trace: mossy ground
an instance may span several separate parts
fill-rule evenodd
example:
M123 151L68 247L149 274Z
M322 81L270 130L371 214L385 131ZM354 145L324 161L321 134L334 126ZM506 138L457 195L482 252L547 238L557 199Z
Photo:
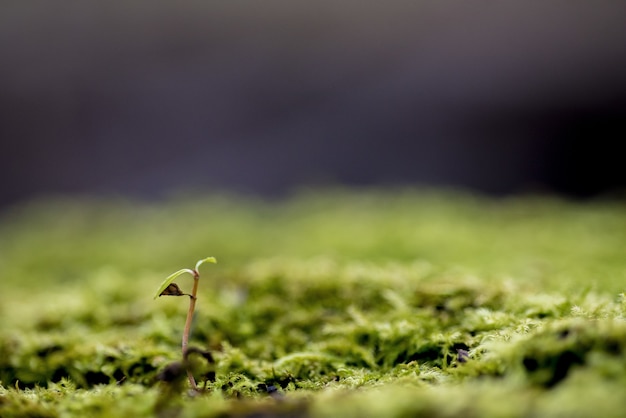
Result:
M380 417L623 416L626 406L626 204L622 201L570 202L548 197L522 197L496 200L456 193L413 191L337 191L306 193L276 203L232 197L179 198L157 204L104 200L41 200L3 212L0 221L0 417L15 416L203 416ZM169 274L207 256L216 256L219 265L203 265L191 345L211 351L215 363L198 365L196 373L206 393L190 397L185 379L165 384L156 378L169 364L180 359L180 340L187 308L187 298L151 298L161 281ZM182 276L177 282L187 291L192 281Z

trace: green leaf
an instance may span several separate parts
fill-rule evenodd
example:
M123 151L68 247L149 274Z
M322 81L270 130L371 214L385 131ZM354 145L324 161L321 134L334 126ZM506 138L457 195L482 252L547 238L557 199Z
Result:
M176 278L185 273L189 273L190 275L194 276L194 272L192 270L188 269L182 269L177 271L169 276L162 282L157 291L154 297L154 299L158 298L162 293Z
M215 264L217 263L216 258L214 257L207 257L207 258L200 260L196 263L195 268L195 269L197 273L198 269L203 263L208 262Z

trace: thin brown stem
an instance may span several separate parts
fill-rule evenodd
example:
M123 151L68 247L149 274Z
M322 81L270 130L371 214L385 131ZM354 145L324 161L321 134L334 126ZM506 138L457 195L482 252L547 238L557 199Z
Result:
M194 273L193 278L194 282L191 295L190 295L190 301L184 330L182 340L182 350L183 358L186 358L186 355L188 347L188 342L190 334L193 316L195 308L197 297L197 293L199 278L198 272L194 270L193 273ZM197 390L197 385L194 377L191 370L188 369L187 372L188 378L192 389Z

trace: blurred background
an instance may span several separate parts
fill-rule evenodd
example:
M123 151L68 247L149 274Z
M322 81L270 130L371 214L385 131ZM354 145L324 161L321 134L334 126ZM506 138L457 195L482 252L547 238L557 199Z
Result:
M493 195L533 192L545 192L583 198L624 192L626 181L620 144L626 137L626 3L621 1L481 2L451 1L337 1L191 2L110 0L100 1L3 1L0 5L0 207L43 195L68 194L118 195L151 198L182 190L222 190L270 196L282 195L300 187L332 185L364 186L410 185L461 188Z

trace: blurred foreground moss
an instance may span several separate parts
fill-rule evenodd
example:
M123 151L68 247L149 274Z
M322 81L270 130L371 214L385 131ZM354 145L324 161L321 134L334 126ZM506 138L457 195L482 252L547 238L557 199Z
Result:
M357 193L343 190L303 194L288 200L271 202L233 197L182 198L157 204L104 200L42 200L0 213L0 416L352 416L356 417L395 416L621 416L626 407L626 256L626 205L618 200L576 203L550 198L527 197L495 200L454 193L407 191ZM206 392L192 397L183 380L161 381L167 366L178 360L186 305L175 298L151 299L157 286L170 273L208 255L216 255L221 263L206 270L201 280L191 345L212 352L213 365L197 364L197 379Z

